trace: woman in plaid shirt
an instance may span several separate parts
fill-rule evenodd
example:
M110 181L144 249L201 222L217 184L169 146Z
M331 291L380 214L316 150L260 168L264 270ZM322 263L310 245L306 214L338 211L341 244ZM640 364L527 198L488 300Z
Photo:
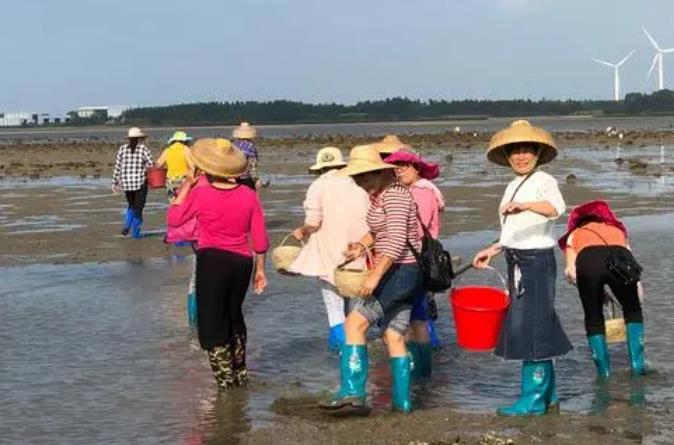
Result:
M132 237L136 239L141 238L142 215L147 195L146 169L154 164L149 150L143 143L146 136L139 127L131 127L128 132L128 143L121 146L118 151L113 174L112 189L114 193L124 191L128 204L122 234L127 237L131 230Z

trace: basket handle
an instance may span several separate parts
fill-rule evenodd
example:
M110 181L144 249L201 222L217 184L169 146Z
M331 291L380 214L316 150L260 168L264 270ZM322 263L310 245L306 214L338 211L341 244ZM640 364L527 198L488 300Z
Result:
M506 291L507 293L508 288L507 283L505 279L501 273L496 269L491 266L487 266L483 269L490 270L495 273L498 277L501 283ZM472 269L477 270L483 270L481 269L477 269L472 266L472 264L469 264L458 271L455 275L455 283L458 283L460 279L460 275Z
M291 233L288 233L282 240L278 247L284 246L289 237L292 235L292 231ZM304 246L304 241L302 240L298 240L302 247Z
M364 255L369 259L372 264L374 264L374 258L372 254L371 249L363 243L359 241L356 243L359 244L364 248ZM360 258L360 256L352 259L347 259L341 263L337 266L337 269L344 269L345 266L350 263L354 261L358 258Z

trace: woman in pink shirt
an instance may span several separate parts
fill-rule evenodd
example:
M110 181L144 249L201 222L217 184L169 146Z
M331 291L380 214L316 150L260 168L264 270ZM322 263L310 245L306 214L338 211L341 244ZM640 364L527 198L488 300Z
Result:
M242 310L242 306L252 275L254 291L258 294L263 291L267 283L264 267L265 255L269 245L262 208L255 192L238 184L235 179L246 172L247 165L245 155L224 139L199 139L192 148L194 164L201 173L195 182L185 181L167 214L169 227L178 227L196 217L197 223L197 260L196 287L198 319L198 334L201 347L208 352L209 361L219 388L223 390L247 384L247 373L245 361L246 327Z
M440 213L445 204L441 192L430 180L435 179L439 174L439 165L426 162L417 154L402 148L385 158L385 162L396 165L396 174L399 182L404 186L408 187L417 205L419 218L421 222L428 230L431 236L435 239L439 238L440 226ZM413 378L430 378L432 369L432 347L430 333L434 328L428 313L429 294L425 289L420 288L415 298L411 314L408 348L412 354L413 362ZM423 229L421 229L420 237L423 237Z

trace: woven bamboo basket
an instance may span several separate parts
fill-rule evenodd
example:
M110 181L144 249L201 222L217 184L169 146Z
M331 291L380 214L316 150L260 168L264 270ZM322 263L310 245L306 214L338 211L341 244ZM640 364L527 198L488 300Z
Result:
M350 262L346 262L337 267L334 272L334 280L336 289L340 295L346 298L354 298L358 297L358 291L364 281L369 275L371 271L367 269L367 264L364 269L346 268L346 265ZM372 264L374 263L370 249L366 245L361 244L365 249L365 254Z
M300 246L285 245L291 234L289 234L284 237L279 246L273 249L272 254L272 262L276 270L280 272L286 272L299 255L304 245L303 241Z
M605 321L605 327L607 343L613 343L624 342L626 339L625 323L624 318L616 316L616 309L618 304L615 298L612 294L606 293L605 296L605 304L607 311L608 317Z

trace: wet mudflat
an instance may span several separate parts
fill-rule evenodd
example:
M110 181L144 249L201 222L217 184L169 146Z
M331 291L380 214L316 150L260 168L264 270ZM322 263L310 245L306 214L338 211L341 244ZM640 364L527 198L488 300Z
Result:
M437 296L440 313L438 324L445 347L435 356L433 380L414 389L415 412L407 417L388 413L390 378L384 348L373 340L369 390L372 413L368 418L334 420L314 410L314 401L338 382L337 357L325 350L326 326L322 303L313 280L280 276L271 270L269 290L262 296L249 295L245 306L250 339L249 363L254 378L250 389L217 396L206 361L197 344L195 332L186 323L185 292L192 259L190 251L161 244L165 203L163 191L150 194L146 221L151 237L138 241L117 238L124 198L109 194L107 179L60 177L42 181L5 180L0 182L0 234L3 244L0 273L0 339L0 392L4 403L0 404L0 442L45 444L132 443L401 443L498 443L497 438L510 438L516 443L586 444L621 443L671 444L674 439L674 360L670 353L674 335L670 298L674 291L672 219L674 215L673 180L667 157L661 166L659 145L623 149L624 164L614 164L615 149L568 148L549 171L558 178L570 206L595 197L609 198L626 221L636 255L645 267L647 352L659 373L636 380L629 377L625 344L611 346L615 375L607 386L597 385L583 330L581 305L573 288L562 282L560 262L557 308L576 349L556 363L563 415L531 420L496 418L493 408L512 401L518 393L518 364L501 362L489 354L466 353L457 348L451 311L445 296ZM452 151L451 162L443 149L429 150L428 156L443 163L442 188L448 202L442 237L455 255L466 257L496 237L495 207L508 177L504 171L487 166L480 153L470 149ZM273 185L263 195L270 230L276 242L301 219L303 193L312 178L303 173L306 157L297 151L267 170ZM499 282L488 272L471 272L459 284ZM635 168L634 158L647 165Z

